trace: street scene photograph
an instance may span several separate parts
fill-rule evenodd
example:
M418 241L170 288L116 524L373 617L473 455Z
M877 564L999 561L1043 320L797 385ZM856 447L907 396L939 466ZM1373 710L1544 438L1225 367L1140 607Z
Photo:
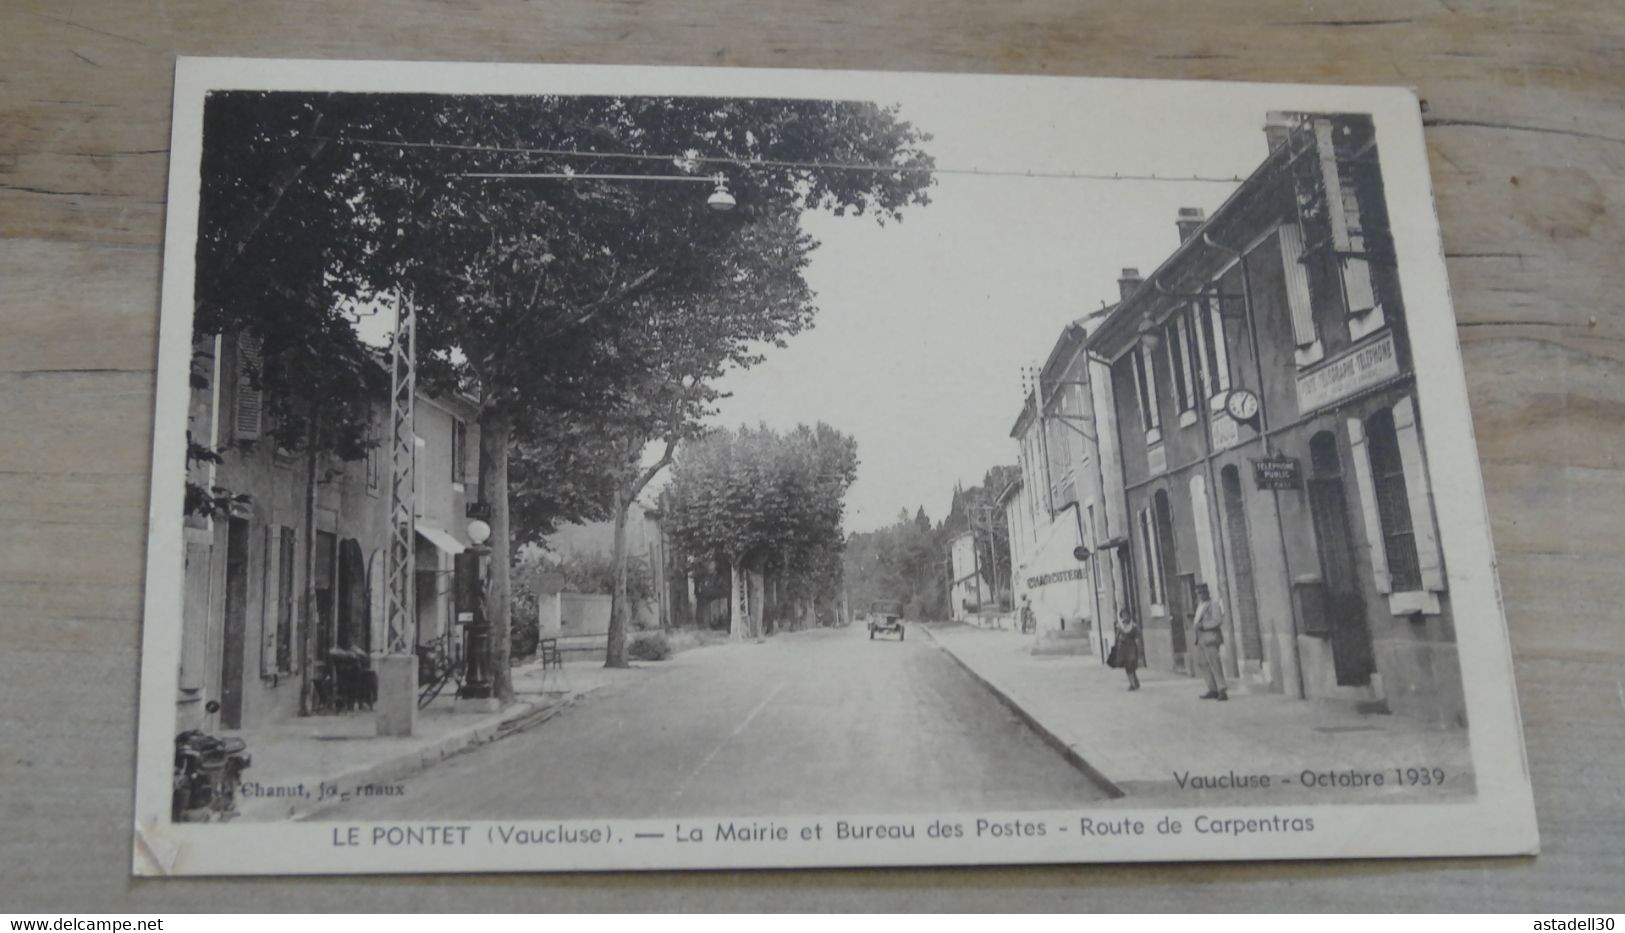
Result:
M169 289L189 288L184 408L160 406L155 494L178 491L179 539L155 542L151 586L174 601L174 617L145 619L174 655L172 729L141 741L174 745L169 823L334 825L426 821L551 820L548 842L598 842L604 819L703 822L705 833L779 836L773 819L826 814L853 839L927 830L898 816L1282 807L1274 829L1313 830L1314 808L1470 803L1480 791L1457 630L1501 622L1456 611L1454 568L1483 559L1456 550L1436 495L1474 455L1430 445L1421 320L1452 315L1404 278L1380 123L1369 111L1295 106L1290 94L1066 93L1067 106L1010 105L996 84L854 96L215 89L203 96L194 211L176 220L196 243L171 243Z

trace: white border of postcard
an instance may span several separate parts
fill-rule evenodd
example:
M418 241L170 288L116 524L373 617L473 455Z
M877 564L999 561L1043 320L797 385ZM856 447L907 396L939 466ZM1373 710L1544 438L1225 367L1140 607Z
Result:
M180 653L183 457L204 96L215 89L386 92L697 95L884 100L897 91L951 95L968 85L995 86L1017 103L1034 89L1112 99L1126 118L1165 94L1256 102L1256 111L1360 111L1373 114L1407 304L1445 310L1450 302L1416 97L1405 89L943 74L602 66L571 66L182 58L177 64L163 283L141 690L133 871L139 875L313 874L868 866L1395 857L1534 853L1538 838L1505 626L1454 318L1442 313L1411 314L1408 323L1416 357L1428 457L1450 481L1433 489L1448 564L1477 793L1456 802L1434 804L1111 809L1010 813L952 813L862 817L862 822L907 822L923 827L911 841L804 841L803 829L854 815L833 813L739 821L787 827L787 840L693 845L632 843L637 832L670 833L672 820L469 821L458 845L372 845L375 825L326 822L171 824L168 817L175 725L174 683ZM1042 837L931 839L922 830L934 818L1075 822L1090 816L1143 823L1144 833L1085 838L1052 832ZM497 827L561 825L599 829L618 844L514 846L498 842ZM1218 819L1313 818L1313 832L1196 833L1187 828L1199 813ZM1165 816L1184 819L1187 829L1176 836L1155 831ZM715 815L689 822L715 825Z

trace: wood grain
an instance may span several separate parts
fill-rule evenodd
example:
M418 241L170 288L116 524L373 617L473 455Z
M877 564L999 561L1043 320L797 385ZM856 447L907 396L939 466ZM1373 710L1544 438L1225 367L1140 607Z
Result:
M1350 0L1328 3L1028 0L1022 3L780 0L618 0L317 3L81 2L11 0L0 16L0 492L0 883L8 907L41 911L607 909L1580 910L1618 907L1618 880L1625 876L1625 573L1625 313L1625 8L1610 0ZM597 876L133 882L126 877L158 286L173 59L177 54L719 65L954 71L1413 85L1426 100L1429 150L1509 617L1544 846L1538 859Z

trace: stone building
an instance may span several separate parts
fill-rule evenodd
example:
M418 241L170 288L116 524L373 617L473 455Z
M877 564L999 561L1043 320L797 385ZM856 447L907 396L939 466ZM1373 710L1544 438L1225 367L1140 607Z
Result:
M1179 246L1150 276L1124 269L1120 303L1087 340L1088 351L1109 364L1131 545L1127 558L1151 667L1188 671L1196 587L1206 585L1226 616L1226 665L1245 686L1306 697L1342 699L1451 726L1466 723L1453 619L1434 509L1402 290L1389 230L1373 122L1361 114L1271 114L1266 119L1266 159L1210 217L1188 208L1176 218Z

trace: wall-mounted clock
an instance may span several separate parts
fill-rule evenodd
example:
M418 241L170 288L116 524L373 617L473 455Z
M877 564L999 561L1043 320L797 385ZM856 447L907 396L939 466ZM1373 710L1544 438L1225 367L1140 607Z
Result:
M1225 407L1228 414L1237 421L1246 422L1252 421L1257 418L1259 410L1259 397L1251 391L1246 389L1232 389L1226 398Z

